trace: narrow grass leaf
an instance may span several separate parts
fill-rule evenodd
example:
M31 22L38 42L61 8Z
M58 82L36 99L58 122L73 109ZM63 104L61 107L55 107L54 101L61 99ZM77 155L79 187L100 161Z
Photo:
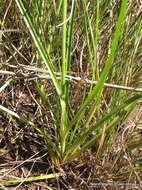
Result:
M102 125L104 122L109 120L114 114L118 113L118 116L116 116L112 123L116 123L116 121L120 120L120 119L123 115L122 109L126 109L127 107L127 109L134 105L139 99L142 99L142 94L139 94L135 96L126 101L122 104L113 110L108 114L101 119L94 125L93 125L88 129L85 130L83 134L82 132L82 136L77 135L75 142L69 146L67 151L66 152L66 157L72 152L74 152L74 150L78 150L77 149L84 140L95 130L99 127L102 127ZM75 153L75 155L78 155L85 151L85 150L91 146L98 137L96 135L95 137L85 144L80 150ZM106 131L108 131L108 130L112 124L106 127ZM124 114L126 112L125 110ZM99 136L101 135L100 133Z
M39 176L33 177L25 178L14 180L0 180L0 183L19 183L36 181L47 179L55 178L61 176L61 174L55 173L56 174L51 174Z
M44 91L42 91L40 87L36 81L34 83L37 90L43 100L47 105L50 112L50 113L55 125L57 124L57 119L53 111L52 107L48 98Z
M51 146L55 148L56 151L57 149L55 143L46 135L44 133L39 127L30 121L26 119L25 118L20 116L16 113L8 109L1 105L0 106L0 110L4 111L13 116L17 118L27 124L31 126L44 136L45 139L47 144L53 145Z
M67 62L66 57L66 38L67 34L66 25L67 7L67 0L64 0L63 3L63 15L62 20L63 24L62 29L62 59L61 76L61 81L62 93L62 97L60 101L61 105L61 117L60 132L61 146L61 150L62 154L64 153L66 144L66 139L67 123L67 112L66 107L67 109L66 102L66 79L65 81L66 69L67 68L66 66Z
M41 55L42 59L43 59L46 66L49 72L54 84L58 94L60 96L62 95L62 91L61 86L60 86L55 74L54 75L54 71L51 64L50 65L50 61L47 55L47 53L43 46L39 37L36 32L35 28L33 26L29 16L21 0L16 0L16 2L22 15L27 26L31 34L37 48Z
M101 75L100 79L92 91L88 96L83 104L79 110L76 114L73 120L71 121L70 126L71 127L73 126L78 119L79 116L85 108L86 109L89 104L93 99L95 96L96 98L96 100L94 104L94 108L97 103L101 94L102 89L109 70L111 64L113 60L115 53L115 49L116 51L118 41L121 28L122 24L123 23L126 9L127 0L123 0L121 5L121 9L120 13L116 27L116 28L113 41L111 50L107 60L103 71ZM92 109L94 109L92 106L91 112L95 111ZM92 115L91 113L90 116Z

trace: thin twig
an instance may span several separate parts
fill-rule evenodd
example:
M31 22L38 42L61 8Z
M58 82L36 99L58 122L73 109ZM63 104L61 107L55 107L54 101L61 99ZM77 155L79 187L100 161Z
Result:
M4 30L0 30L0 33L4 33L13 32L23 32L25 30L17 29L8 29Z
M10 79L7 81L6 82L0 89L0 93L9 85L12 80L13 79Z
M0 75L8 75L12 76L16 78L26 78L30 80L39 79L49 80L51 79L50 75L46 75L32 74L23 73L7 71L0 70ZM139 92L142 92L142 88L136 88L124 86L122 86L114 84L104 83L104 86L110 88L114 88L123 90ZM65 76L67 81L74 82L79 82L83 84L91 84L92 82L91 80L87 79L82 79L81 77L77 77L69 75L67 75ZM38 72L47 73L49 72L42 69L29 67L27 66L23 68L25 69ZM55 72L55 73L57 77L57 79L61 80L60 79L60 74ZM98 81L93 81L93 84L96 85Z

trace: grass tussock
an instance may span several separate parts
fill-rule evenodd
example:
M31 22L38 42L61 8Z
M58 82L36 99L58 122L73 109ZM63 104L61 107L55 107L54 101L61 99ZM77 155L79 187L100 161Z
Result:
M46 189L67 189L71 188L84 189L98 188L129 189L135 184L135 188L140 188L142 183L141 167L142 149L141 133L142 111L142 73L141 44L142 32L141 3L137 1L124 0L120 1L80 1L74 0L70 2L66 1L23 1L19 0L7 1L2 0L0 6L0 127L0 153L1 161L0 184L3 189L12 189L14 183L14 189L33 189L37 188Z

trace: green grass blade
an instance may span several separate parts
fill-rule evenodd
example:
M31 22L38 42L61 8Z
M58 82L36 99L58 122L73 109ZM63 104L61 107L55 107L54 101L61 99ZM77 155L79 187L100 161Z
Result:
M100 12L99 8L100 10L99 5L99 0L97 0L97 11L96 20L95 35L95 47L94 52L95 50L94 55L94 71L93 71L95 74L95 69L97 66L96 73L97 71L96 75L98 76L97 78L99 78L99 74L98 66L97 63L98 65L97 60L97 53L98 49L97 48L98 40L99 26L99 10Z
M117 45L122 24L123 23L126 9L127 0L123 0L121 5L121 9L120 13L116 27L116 28L113 41L111 50L107 60L103 71L101 75L100 79L92 91L91 94L89 94L85 101L79 110L76 114L73 120L71 121L70 126L71 128L74 125L80 115L91 101L92 101L95 96L96 98L96 100L94 104L94 107L92 107L91 112L95 111L93 110L99 99L102 91L103 86L107 76L109 69L114 57L116 48L117 48ZM90 116L92 115L91 113Z
M27 26L31 34L37 48L40 53L41 56L44 61L45 64L49 72L54 84L58 94L60 96L62 95L62 91L61 86L60 86L55 74L54 75L54 71L51 64L50 65L50 61L47 55L47 53L43 46L39 37L36 32L35 28L33 26L29 16L21 0L16 0L16 2L22 15Z
M66 141L65 143L66 138L67 122L67 118L66 101L66 82L65 78L66 72L66 66L67 62L66 57L66 37L67 33L66 24L67 8L67 0L64 0L63 3L63 11L62 24L63 22L62 31L62 59L61 76L61 82L62 90L63 94L62 92L61 107L61 117L60 132L61 148L62 155L64 153L65 149Z
M93 125L88 129L86 129L83 133L82 131L82 136L77 135L75 142L73 144L69 146L67 151L66 154L67 155L74 151L74 150L78 150L77 149L82 142L91 134L92 134L93 131L102 126L102 124L106 121L110 120L113 115L117 113L118 113L118 117L117 115L115 119L112 123L116 122L116 121L120 120L120 117L122 117L123 113L125 113L127 108L128 111L132 105L133 107L135 103L140 99L142 99L142 94L139 94L135 96L126 101L122 104L113 110L108 114L100 120L94 125ZM80 150L75 153L75 157L83 152L93 144L97 137L96 137L92 139L83 146ZM106 130L108 130L112 124L108 126ZM124 109L124 112L122 110ZM122 114L122 115L120 114L121 112Z
M18 183L29 182L41 180L55 178L61 176L61 174L55 173L56 174L51 174L39 176L33 177L25 178L14 180L0 180L0 183Z
M138 166L140 167L135 167L131 169L118 174L116 175L118 176L123 175L129 173L136 172L137 171L141 171L142 170L142 166Z
M77 150L79 146L79 143L74 150L75 150L71 155L70 157L69 155L69 160L72 160L79 156L79 155L85 151L89 148L94 144L95 141L96 143L101 136L102 135L102 131L98 131L100 132L96 135L88 142L82 147L78 150ZM108 126L107 126L105 130L105 135L114 125L118 124L117 123L120 119L120 117L118 116L114 118L113 121L110 122ZM103 126L104 125L99 126L99 124L97 127L97 124L95 129L97 130L98 128L102 128Z
M71 52L72 48L71 50L72 47L73 33L74 20L75 16L76 8L76 2L77 4L76 0L74 0L72 6L72 13L69 24L68 35L67 51L67 69L65 69L69 72L70 71L71 57Z
M92 69L93 67L92 53L91 50L92 52L91 42L89 38L89 35L87 22L87 18L90 19L88 17L86 3L84 0L82 0L82 5L84 17L83 15L83 21L85 33L85 37L86 37L87 44L89 55L88 54L89 58L89 61L91 65Z
M34 83L37 90L40 95L40 96L44 101L47 105L49 109L51 116L54 122L54 124L57 124L57 119L53 111L52 107L48 98L45 92L41 90L41 89L37 82L35 81Z
M43 135L46 141L46 143L52 145L52 148L53 146L56 150L57 149L55 143L46 135L44 133L39 127L30 121L26 119L25 118L20 116L16 113L6 108L1 105L0 106L0 110L4 111L20 120L28 125L32 126L33 128Z
M65 82L66 68L66 39L67 33L66 24L67 8L67 0L64 0L63 3L63 15L62 24L63 22L62 31L62 65L61 80L62 88L66 87L65 86Z

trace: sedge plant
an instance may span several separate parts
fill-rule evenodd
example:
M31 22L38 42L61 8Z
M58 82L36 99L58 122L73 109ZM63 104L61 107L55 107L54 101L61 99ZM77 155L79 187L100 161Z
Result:
M85 0L81 0L82 12L82 20L87 48L89 62L87 67L91 66L92 78L92 84L90 84L89 91L87 94L85 91L79 109L74 111L73 112L70 100L70 93L71 89L70 85L66 80L66 75L71 74L73 36L74 32L78 28L75 28L75 23L77 11L79 8L79 3L75 0L72 1L71 10L69 14L68 13L69 2L67 0L61 1L57 4L52 1L49 3L54 19L53 27L51 27L50 19L46 20L51 28L50 34L45 34L43 30L38 31L34 24L27 6L20 0L16 0L16 3L38 51L37 55L40 56L44 63L44 65L39 65L48 71L52 81L52 85L56 92L56 97L59 107L60 105L58 114L54 112L52 104L44 91L44 89L38 81L35 81L35 87L41 98L47 105L51 115L54 126L54 138L49 137L45 130L14 112L0 105L0 109L8 113L34 128L40 133L42 134L48 147L50 157L54 164L58 166L68 163L77 158L97 141L102 137L102 131L104 138L116 125L136 104L142 97L142 94L131 95L131 98L123 101L114 108L112 106L109 112L100 117L100 103L104 84L111 69L113 74L115 70L112 65L113 61L114 61L117 48L120 48L119 40L124 29L123 26L127 9L127 0L122 0L118 18L116 22L114 35L112 41L109 42L109 52L102 71L100 72L97 60L98 44L98 38L100 26L98 25L102 23L101 16L102 10L106 4L102 5L99 0L93 2L93 7L96 7L96 18L88 13L89 7ZM53 37L56 31L56 27L58 28L61 35L61 39L57 45L57 56L58 68L60 75L60 80L56 77L57 66L52 58L53 44ZM42 37L42 35L48 36L48 43L47 47ZM94 116L97 112L99 120L94 120ZM48 6L44 0L41 8ZM98 80L97 84L94 87L93 82L94 80ZM120 93L117 99L119 102L122 97ZM140 26L137 26L137 34L138 36ZM72 112L72 118L69 117L69 111ZM87 138L92 134L94 135L91 139ZM105 125L105 131L101 130ZM43 23L45 19L41 19ZM46 8L43 12L46 12ZM61 45L61 51L59 50ZM133 57L133 51L131 55ZM115 104L115 100L113 104Z

